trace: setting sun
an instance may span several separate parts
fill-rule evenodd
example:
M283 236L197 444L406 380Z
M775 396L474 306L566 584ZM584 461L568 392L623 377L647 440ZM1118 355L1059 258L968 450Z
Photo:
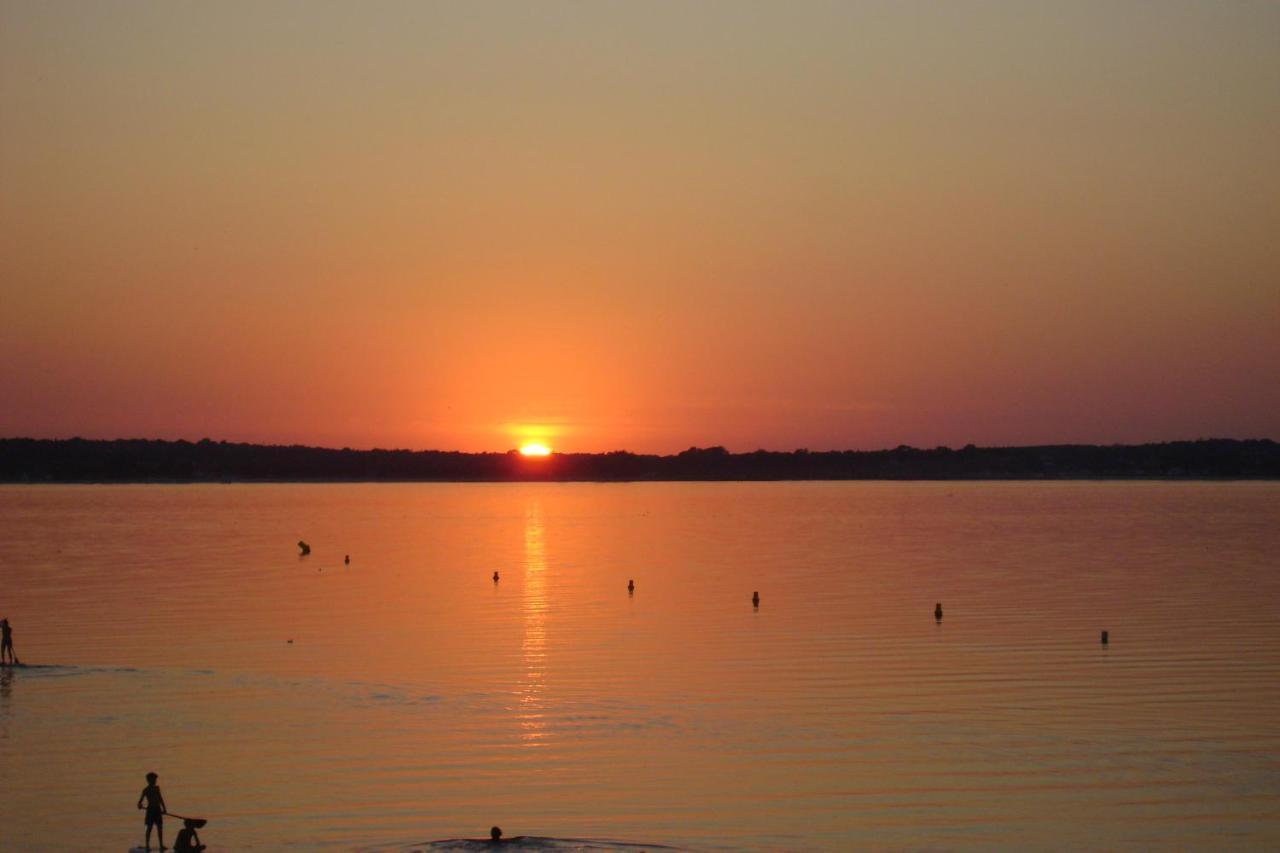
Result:
M519 449L520 454L527 456L536 456L540 457L550 455L551 449L543 443L531 442L522 445Z

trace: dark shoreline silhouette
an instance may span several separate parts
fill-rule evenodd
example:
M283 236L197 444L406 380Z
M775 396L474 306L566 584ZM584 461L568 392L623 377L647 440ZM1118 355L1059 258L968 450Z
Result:
M857 480L1234 479L1280 479L1280 444L1269 439L1211 439L1135 445L1066 445L919 449L906 446L878 451L814 451L729 453L724 447L694 448L667 457L626 452L557 454L529 459L515 453L467 453L448 451L360 450L200 441L45 439L0 438L0 483L274 482L446 481L451 482L569 481Z

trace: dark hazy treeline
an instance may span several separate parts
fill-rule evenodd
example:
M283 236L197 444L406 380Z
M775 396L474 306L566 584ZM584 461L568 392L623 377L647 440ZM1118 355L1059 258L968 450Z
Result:
M730 453L721 447L693 448L672 456L641 455L621 451L601 454L558 454L543 459L527 459L515 453L469 453L434 451L325 449L312 447L153 440L41 440L0 438L0 482L366 481L649 480L1148 478L1280 478L1280 444L1270 440L1208 440L1137 445L1063 445L1034 447L917 449L904 446L884 451L768 452Z

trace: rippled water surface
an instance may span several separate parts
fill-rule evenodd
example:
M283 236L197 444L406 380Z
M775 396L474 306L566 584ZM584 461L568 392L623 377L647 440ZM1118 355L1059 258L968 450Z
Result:
M153 768L172 811L210 819L202 835L214 849L426 849L430 841L484 836L493 823L546 849L665 845L685 849L1233 849L1280 847L1280 483L710 483L704 484L487 484L0 487L0 613L14 622L16 651L32 667L0 671L0 849L126 849L142 840L142 814L133 805Z

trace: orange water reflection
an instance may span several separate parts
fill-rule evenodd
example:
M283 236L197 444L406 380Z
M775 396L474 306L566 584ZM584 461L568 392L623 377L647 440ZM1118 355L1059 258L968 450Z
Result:
M521 650L522 658L522 675L517 693L519 702L517 710L522 746L531 748L544 745L547 734L545 723L546 626L547 612L545 529L540 501L535 498L529 501L525 509L524 536L524 590L522 608L523 637Z
M61 667L0 674L0 768L23 783L0 797L0 848L46 849L49 837L94 837L102 848L126 849L142 839L132 804L147 769L157 770L171 807L214 818L208 839L226 850L282 846L406 849L422 840L481 833L496 821L510 831L736 849L1215 848L1223 836L1257 850L1280 844L1280 796L1274 783L1280 682L1278 483L539 484L0 487L0 608L16 625L20 657Z

